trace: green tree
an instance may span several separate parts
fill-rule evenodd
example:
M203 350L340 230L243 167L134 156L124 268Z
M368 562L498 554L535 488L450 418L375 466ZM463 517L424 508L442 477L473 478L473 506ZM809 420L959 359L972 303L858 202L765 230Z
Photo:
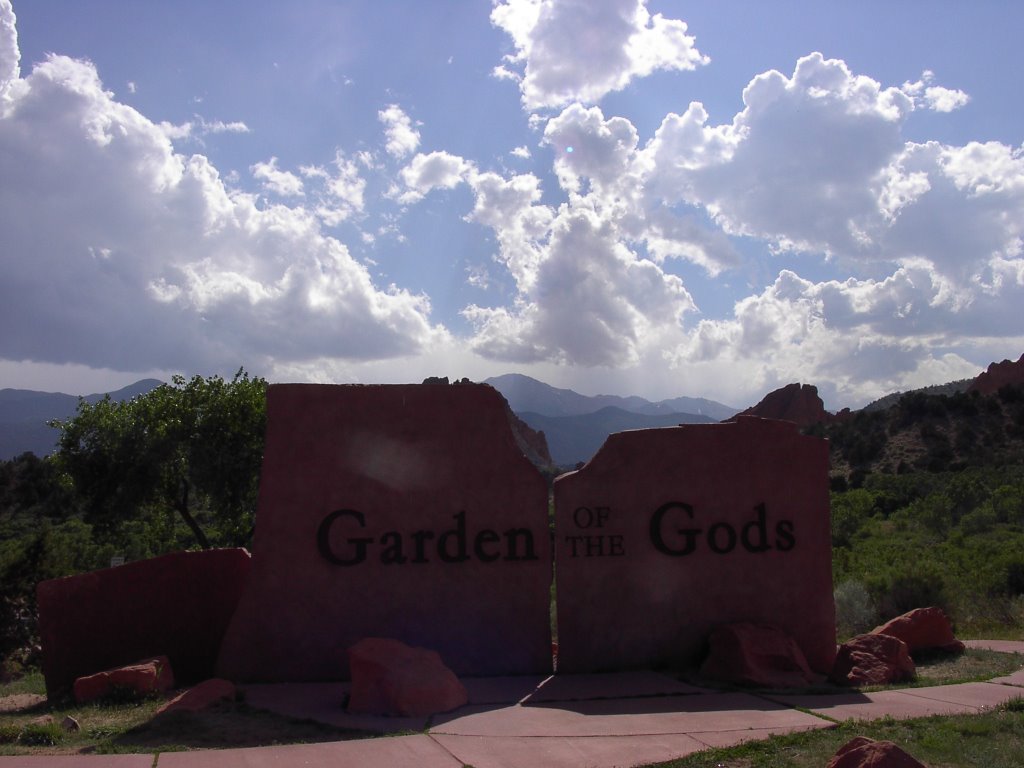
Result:
M52 424L62 430L55 458L58 465L72 482L87 521L100 529L110 529L145 516L177 516L185 523L199 547L208 548L213 544L244 545L251 540L264 438L266 381L239 371L229 383L218 376L204 379L198 375L187 381L182 376L130 401L117 402L107 398L93 405L81 400L75 417Z

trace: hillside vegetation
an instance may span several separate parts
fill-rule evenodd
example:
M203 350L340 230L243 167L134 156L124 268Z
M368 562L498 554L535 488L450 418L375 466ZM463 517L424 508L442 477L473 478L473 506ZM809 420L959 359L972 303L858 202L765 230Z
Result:
M936 604L946 609L963 634L1017 636L1024 632L1024 387L1014 384L987 396L960 391L945 396L920 392L904 395L887 410L858 412L847 420L808 428L807 432L827 437L831 443L833 568L840 633L852 634L912 608Z

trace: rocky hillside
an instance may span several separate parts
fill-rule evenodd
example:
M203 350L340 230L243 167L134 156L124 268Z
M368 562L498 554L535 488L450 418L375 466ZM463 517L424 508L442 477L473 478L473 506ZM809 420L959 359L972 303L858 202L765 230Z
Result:
M977 392L983 395L991 395L996 393L1005 386L1024 385L1024 353L1015 363L1005 359L999 363L992 363L987 370L977 377L968 388L968 392Z
M1024 464L1024 355L1016 363L1008 360L993 364L975 379L889 396L856 413L845 410L835 415L826 411L814 385L795 383L771 392L761 402L741 414L794 421L807 433L823 436L830 440L833 485L838 488L859 484L868 473L902 473L916 471L953 471L971 466Z

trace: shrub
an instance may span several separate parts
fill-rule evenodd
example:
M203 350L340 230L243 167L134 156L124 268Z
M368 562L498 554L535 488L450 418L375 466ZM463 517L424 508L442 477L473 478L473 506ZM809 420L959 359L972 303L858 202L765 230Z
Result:
M904 573L892 578L879 601L879 611L881 618L885 621L917 608L928 607L938 607L949 613L949 608L945 585L938 574Z
M18 739L20 744L34 746L54 746L63 739L64 733L59 723L53 722L45 723L29 723L23 729Z
M837 631L840 636L852 636L868 631L876 625L877 613L867 589L860 581L846 581L838 586L834 592Z

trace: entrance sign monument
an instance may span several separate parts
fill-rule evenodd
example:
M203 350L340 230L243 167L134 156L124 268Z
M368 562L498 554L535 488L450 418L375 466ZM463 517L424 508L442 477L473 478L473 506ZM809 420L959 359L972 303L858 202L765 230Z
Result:
M556 480L554 488L559 657L558 671L576 673L699 663L709 634L716 626L736 622L759 622L777 627L795 639L812 669L827 674L836 655L832 590L827 441L799 434L796 424L741 416L736 422L614 433L585 467Z
M268 388L266 445L261 480L251 579L225 637L218 663L218 675L240 681L304 681L346 679L349 672L345 649L368 637L390 638L438 652L446 665L461 677L551 673L550 608L552 562L546 481L515 444L504 399L486 384L450 385L273 385Z
M373 647L411 646L433 653L459 677L550 674L553 667L550 617L553 576L557 572L558 672L575 673L699 665L711 634L726 625L764 627L792 638L812 671L829 673L836 653L832 591L827 440L803 435L793 423L743 416L731 423L691 425L612 434L588 464L553 481L554 521L549 518L549 485L525 456L508 405L495 388L469 382L452 385L273 385L268 387L266 436L252 558L242 551L179 554L39 584L38 592L48 690L66 687L77 677L165 653L183 676L207 674L190 661L194 655L221 677L240 683L350 680L349 649L371 639ZM194 595L195 606L214 606L176 632L148 630L167 623L142 621L143 641L128 644L110 612L129 605L150 606L152 594ZM140 608L125 613L134 630ZM190 656L193 639L205 650Z

